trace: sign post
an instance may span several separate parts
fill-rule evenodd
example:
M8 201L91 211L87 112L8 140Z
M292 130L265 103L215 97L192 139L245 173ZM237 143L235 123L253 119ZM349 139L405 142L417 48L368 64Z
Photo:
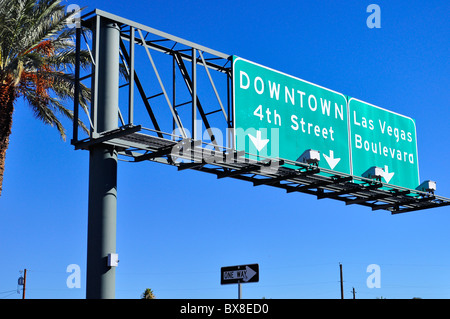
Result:
M242 299L242 289L241 284L244 283L259 282L259 264L251 264L247 265L243 265L223 267L221 269L221 285L228 284L238 284L238 299Z

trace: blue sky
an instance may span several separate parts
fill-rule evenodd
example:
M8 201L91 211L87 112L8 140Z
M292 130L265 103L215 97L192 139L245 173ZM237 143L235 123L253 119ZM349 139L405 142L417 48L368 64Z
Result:
M136 164L120 162L118 172L117 251L121 260L116 272L116 298L138 298L145 288L152 288L158 298L237 298L237 285L220 286L220 267L256 263L260 264L260 282L243 285L243 298L340 298L339 263L343 264L345 298L351 298L351 288L355 287L357 298L450 298L449 207L396 215L326 199L320 200L305 194L287 194L281 190L263 186L257 187L242 181L224 179L194 171L178 171L173 167L148 162ZM450 27L448 19L450 4L443 1L279 1L275 3L271 1L92 1L66 3L101 9L220 51L238 56L410 117L416 121L421 180L437 180L437 194L450 198L449 144L449 49ZM84 298L87 236L88 151L75 151L70 143L71 127L67 121L68 137L66 143L60 139L56 130L35 120L28 106L19 100L16 106L0 206L0 298L20 298L16 291L19 271L27 267L27 298ZM377 3L381 9L381 29L371 29L366 26L367 5ZM81 288L68 288L66 267L72 264L80 265L81 272ZM380 265L382 288L368 288L366 282L369 275L366 268L372 264Z

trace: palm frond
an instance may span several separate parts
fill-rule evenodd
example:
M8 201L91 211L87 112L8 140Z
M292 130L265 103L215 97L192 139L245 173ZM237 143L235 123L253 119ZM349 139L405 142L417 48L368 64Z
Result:
M56 126L62 138L65 140L66 136L64 127L59 120L55 113L55 108L51 97L44 97L38 94L33 90L28 90L27 94L23 94L23 96L32 107L32 109L36 118L51 126Z
M29 103L36 117L45 123L56 127L64 139L65 137L64 128L57 117L61 116L73 119L73 113L62 104L74 98L75 87L73 74L75 61L74 36L75 29L66 27L79 12L66 12L65 7L61 4L61 0L0 0L0 83L14 86L18 97L21 95ZM79 102L87 114L90 98L90 90L85 86L81 84ZM81 67L88 69L91 64L91 59L88 51L82 50L80 54ZM86 132L86 127L79 122Z

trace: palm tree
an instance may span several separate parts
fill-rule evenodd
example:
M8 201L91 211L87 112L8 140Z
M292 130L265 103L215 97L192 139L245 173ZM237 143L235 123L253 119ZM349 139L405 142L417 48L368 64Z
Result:
M1 196L5 164L5 157L9 142L13 120L13 111L18 98L22 97L34 113L35 117L45 123L56 127L64 141L66 137L65 130L59 119L62 116L73 120L73 112L67 108L63 104L74 97L74 81L73 68L75 61L75 51L73 39L75 29L68 27L77 12L67 13L64 6L60 5L61 0L0 0L0 194ZM80 104L86 111L91 92L81 84ZM80 55L82 68L88 68L90 64L88 51L82 50ZM80 120L79 125L86 129Z
M154 299L156 298L154 294L152 289L148 288L146 288L146 289L142 295L141 294L141 299Z

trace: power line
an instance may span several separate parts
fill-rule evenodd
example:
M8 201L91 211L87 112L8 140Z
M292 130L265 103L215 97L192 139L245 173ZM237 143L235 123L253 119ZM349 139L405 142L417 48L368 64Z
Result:
M10 296L16 293L16 291L13 292L5 296L1 297L1 299L5 299Z

